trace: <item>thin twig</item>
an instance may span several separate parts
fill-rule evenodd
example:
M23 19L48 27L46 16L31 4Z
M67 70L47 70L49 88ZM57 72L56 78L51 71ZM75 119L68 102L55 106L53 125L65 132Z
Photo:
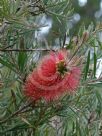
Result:
M50 50L55 51L54 49L45 49L41 48L43 49L0 49L1 52L6 52L10 51L19 52L26 52L39 51L52 51Z
M24 110L30 106L35 102L33 101L34 102L30 102L26 105L25 105L21 108L13 113L7 118L2 121L0 121L0 125L1 124L6 122L13 117L18 115L19 114Z
M88 84L90 84L102 81L102 77L100 77L100 78L88 81Z
M65 32L63 42L63 46L62 47L66 46L65 45L66 40L67 36L67 32L66 34Z

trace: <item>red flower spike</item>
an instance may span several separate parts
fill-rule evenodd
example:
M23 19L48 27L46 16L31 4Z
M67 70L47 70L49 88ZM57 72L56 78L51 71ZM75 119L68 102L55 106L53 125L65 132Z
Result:
M24 86L24 90L26 95L27 96L34 100L38 100L43 98L44 99L47 101L49 101L57 99L65 93L69 93L72 92L78 87L80 78L80 68L74 65L74 67L67 59L67 51L63 50L56 52L52 52L44 57L40 62L37 67L27 78ZM73 60L72 61L73 63Z

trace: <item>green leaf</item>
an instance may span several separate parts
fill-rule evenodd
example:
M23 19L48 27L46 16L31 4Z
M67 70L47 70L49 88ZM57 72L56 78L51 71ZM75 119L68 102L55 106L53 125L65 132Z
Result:
M74 136L82 136L81 133L81 131L80 126L78 121L76 119L76 130L74 134Z
M24 69L25 63L27 59L27 55L26 52L22 52L24 51L20 52L19 51L18 60L18 64L21 71L25 70Z
M92 87L102 88L102 82L98 82L89 84L88 85Z
M96 70L97 58L96 53L94 51L94 78L96 74Z
M22 72L24 71L24 67L27 59L27 53L23 51L21 51L20 50L18 57L18 63L19 67ZM24 39L25 38L21 37L20 42L20 49L22 49L23 50L25 45L24 43Z
M85 80L86 80L89 69L90 59L90 52L89 50L88 54L86 66L85 71Z

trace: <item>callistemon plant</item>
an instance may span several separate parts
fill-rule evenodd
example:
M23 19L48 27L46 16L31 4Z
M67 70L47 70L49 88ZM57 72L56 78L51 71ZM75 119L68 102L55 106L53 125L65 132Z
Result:
M79 61L79 59L75 57L71 59L70 58L70 53L67 52L67 50L61 50L54 52L52 51L47 55L42 58L37 66L33 71L27 78L24 87L24 91L26 95L30 98L34 100L44 99L47 101L51 101L57 99L61 96L65 95L66 93L70 94L68 93L74 92L77 88L79 84L80 76L80 67L78 66L77 65Z
M102 0L81 0L0 0L0 136L102 136L102 63L102 24L100 23L102 20ZM93 18L97 19L96 23L92 23ZM100 19L100 21L95 27L95 25ZM89 25L88 22L92 24Z

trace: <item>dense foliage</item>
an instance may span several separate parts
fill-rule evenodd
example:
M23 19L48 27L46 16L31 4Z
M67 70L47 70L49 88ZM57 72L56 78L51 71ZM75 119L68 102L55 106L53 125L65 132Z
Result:
M0 136L101 136L102 134L102 71L100 67L101 65L102 53L102 42L101 38L102 30L102 24L98 22L95 26L92 22L88 27L82 24L76 32L72 34L73 29L70 32L69 23L67 23L71 20L74 12L73 7L70 0L25 0L0 0ZM81 73L81 78L79 87L73 95L66 95L60 99L54 101L48 102L41 100L36 102L32 101L24 95L23 85L25 84L26 78L33 70L37 66L38 62L44 55L49 53L51 50L55 51L64 48L71 53L70 59L79 56L81 59L82 63L80 67L82 72Z

